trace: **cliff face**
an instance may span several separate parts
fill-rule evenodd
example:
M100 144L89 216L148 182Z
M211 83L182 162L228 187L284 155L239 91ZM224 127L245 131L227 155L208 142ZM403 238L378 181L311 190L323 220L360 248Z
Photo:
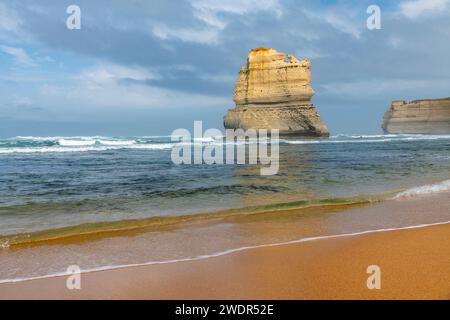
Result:
M311 103L311 98L315 94L310 84L310 61L306 59L301 61L290 55L285 54L269 48L258 48L251 51L248 56L247 65L240 70L234 93L233 99L236 105L236 109L230 109L224 119L225 128L260 129L279 129L281 134L292 134L316 136L325 136L329 134L316 109Z
M391 107L384 115L383 128L386 133L401 134L450 134L450 98L441 99L419 100L409 102L405 101L393 101Z

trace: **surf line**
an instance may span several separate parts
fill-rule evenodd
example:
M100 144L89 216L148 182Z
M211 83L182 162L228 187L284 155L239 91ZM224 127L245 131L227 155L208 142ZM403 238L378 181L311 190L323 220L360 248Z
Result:
M361 231L352 233L347 233L334 235L309 237L288 241L275 243L241 247L227 250L207 255L201 255L193 257L176 259L161 261L153 261L142 263L107 266L83 270L80 272L84 274L112 270L116 270L136 267L140 267L154 265L160 265L194 261L203 260L211 258L219 257L243 251L268 247L274 247L307 242L359 236L368 234L415 229L450 224L450 220L448 221L426 224L422 224L410 226L394 228L387 228ZM68 276L72 275L66 272L63 272L47 275L31 277L26 277L6 279L1 279L0 284L14 283L60 277Z

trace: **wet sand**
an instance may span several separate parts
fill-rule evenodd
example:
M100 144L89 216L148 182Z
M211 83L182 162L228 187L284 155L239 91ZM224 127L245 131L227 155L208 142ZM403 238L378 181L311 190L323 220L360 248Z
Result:
M270 247L256 248L201 260L159 265L134 267L83 274L81 280L82 290L66 290L66 277L51 278L0 285L0 299L225 299L450 299L450 224L413 229L390 231ZM366 270L369 265L378 265L381 269L381 289L368 290L366 283L368 276Z

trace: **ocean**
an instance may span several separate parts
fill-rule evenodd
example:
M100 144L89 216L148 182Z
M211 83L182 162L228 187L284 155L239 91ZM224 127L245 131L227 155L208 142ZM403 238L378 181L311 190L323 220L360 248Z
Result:
M18 137L0 140L0 235L39 231L94 222L145 218L159 216L174 216L294 201L348 197L407 189L427 184L439 183L450 178L450 136L398 135L337 135L327 139L298 139L292 138L280 140L280 166L278 174L273 176L261 176L258 165L174 165L171 160L171 149L174 145L169 136L141 137ZM205 145L222 142L221 138L196 142Z
M450 190L450 135L342 135L333 135L328 139L280 138L280 161L278 175L260 176L260 165L174 165L171 160L171 150L174 145L169 136L109 137L98 136L60 137L17 137L0 140L0 257L2 264L0 279L16 279L63 272L67 256L73 256L74 263L90 268L176 259L233 249L242 245L259 245L262 240L253 236L261 231L238 231L228 223L216 228L202 227L200 237L190 229L163 227L149 235L125 236L111 240L115 246L98 241L88 249L81 250L78 244L56 245L51 247L15 249L14 244L28 243L34 240L50 239L107 228L115 228L152 222L164 227L164 222L204 220L208 215L219 218L231 214L238 214L241 208L262 209L322 203L357 202L413 196ZM370 227L391 227L391 224L381 224L372 217L358 224L352 214L353 229L332 229L328 223L320 227L320 234L328 236L332 230L338 232L363 231ZM319 220L307 218L283 238L272 241L290 241L299 236L317 236L312 230ZM206 146L212 144L224 145L222 136L193 142ZM32 256L48 257L37 266L32 267ZM217 232L227 234L233 228L233 238L219 237ZM429 222L440 222L448 213ZM127 250L131 237L134 250ZM270 233L274 225L265 224ZM398 222L399 227L406 225Z

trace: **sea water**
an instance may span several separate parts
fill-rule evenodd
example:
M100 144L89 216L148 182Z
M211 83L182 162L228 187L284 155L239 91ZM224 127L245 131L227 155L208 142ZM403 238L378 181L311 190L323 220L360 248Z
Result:
M169 136L131 137L18 137L0 140L0 235L39 231L93 222L183 215L283 202L354 196L408 189L425 185L431 185L427 192L438 191L449 187L450 171L450 135L337 135L327 139L281 138L280 143L280 166L278 174L273 176L261 176L258 165L174 165L171 160L171 149L174 145ZM222 143L222 137L195 142L201 144ZM423 192L415 189L411 192Z

